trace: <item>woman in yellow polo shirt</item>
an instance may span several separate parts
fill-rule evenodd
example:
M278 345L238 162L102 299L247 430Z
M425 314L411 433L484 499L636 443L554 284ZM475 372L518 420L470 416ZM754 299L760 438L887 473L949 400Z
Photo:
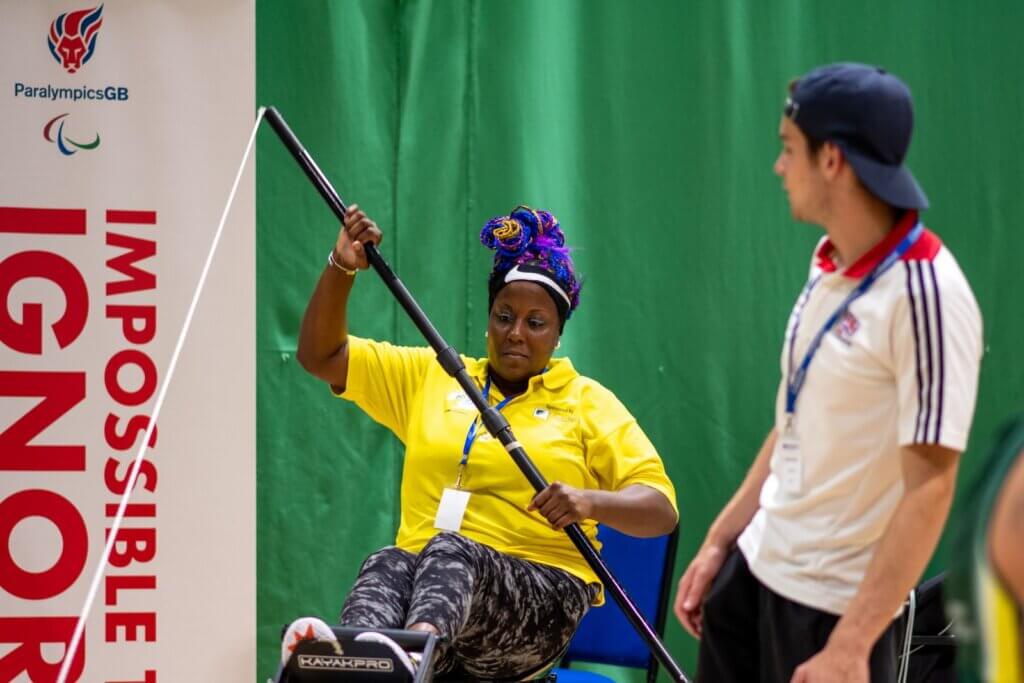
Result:
M485 224L481 242L496 253L489 283L488 358L463 360L491 404L498 406L540 471L552 484L537 495L501 446L479 425L477 411L456 383L439 365L431 348L398 347L349 335L346 309L357 271L368 266L362 244L381 242L379 227L354 204L349 210L302 321L297 356L303 367L393 432L406 447L401 489L401 520L395 544L373 554L365 562L340 614L342 625L426 630L444 637L435 670L488 679L516 679L541 670L560 655L590 605L603 602L600 583L562 529L575 521L594 542L598 522L639 537L669 533L677 521L675 494L657 452L631 415L608 389L576 372L568 358L552 358L565 324L578 304L580 288L559 223L550 213L522 207Z

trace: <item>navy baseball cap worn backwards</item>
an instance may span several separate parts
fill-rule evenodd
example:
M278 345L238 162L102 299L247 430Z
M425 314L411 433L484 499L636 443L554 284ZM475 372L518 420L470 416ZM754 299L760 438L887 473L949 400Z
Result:
M874 195L894 207L908 209L928 209L928 199L904 163L912 135L913 119L911 96L908 88L900 79L878 67L852 63L839 63L816 68L800 78L786 103L785 114L809 137L831 142L839 146L860 180Z

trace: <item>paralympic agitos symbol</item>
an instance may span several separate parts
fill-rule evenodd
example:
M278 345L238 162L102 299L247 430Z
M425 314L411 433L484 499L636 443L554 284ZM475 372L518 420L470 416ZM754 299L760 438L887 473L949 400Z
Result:
M74 73L94 55L99 28L102 24L103 4L93 8L78 10L58 15L51 24L48 36L49 49L55 60L70 73Z
M73 155L80 150L89 150L94 149L100 145L100 136L97 132L93 141L89 143L81 143L64 136L64 121L60 120L69 115L67 112L52 119L45 124L43 132L45 139L49 142L55 142L61 153L67 156ZM59 121L60 122L57 129L56 138L52 134L53 126Z

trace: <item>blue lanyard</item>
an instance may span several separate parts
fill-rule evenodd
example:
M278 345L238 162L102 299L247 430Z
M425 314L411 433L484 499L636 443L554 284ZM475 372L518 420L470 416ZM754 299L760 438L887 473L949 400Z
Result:
M477 431L478 419L474 418L468 430L464 446L461 460L459 464L460 468L465 467L468 461L469 454ZM491 384L491 379L489 374L486 379L482 394L485 401L487 401ZM500 401L495 407L499 412L514 396L509 396Z
M787 383L786 402L786 414L791 418L795 411L796 402L805 380L807 372L812 360L825 336L846 313L850 305L867 291L878 279L883 274L897 262L918 239L923 231L923 226L919 221L904 238L859 284L846 298L833 313L810 343L802 362L796 371L792 372L792 360L790 360L790 370ZM796 329L793 330L789 356L792 358L792 349L796 342ZM816 278L809 284L805 293L809 297L809 291L817 282ZM799 325L799 320L793 324Z

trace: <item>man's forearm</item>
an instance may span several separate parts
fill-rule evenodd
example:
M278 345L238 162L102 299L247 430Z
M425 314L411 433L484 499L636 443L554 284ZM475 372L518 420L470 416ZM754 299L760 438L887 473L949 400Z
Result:
M937 544L947 517L953 497L958 456L956 452L936 446L915 446L903 450L906 491L878 545L859 589L844 615L837 624L829 640L828 647L838 647L866 657L878 639L891 622L910 590L919 580Z

